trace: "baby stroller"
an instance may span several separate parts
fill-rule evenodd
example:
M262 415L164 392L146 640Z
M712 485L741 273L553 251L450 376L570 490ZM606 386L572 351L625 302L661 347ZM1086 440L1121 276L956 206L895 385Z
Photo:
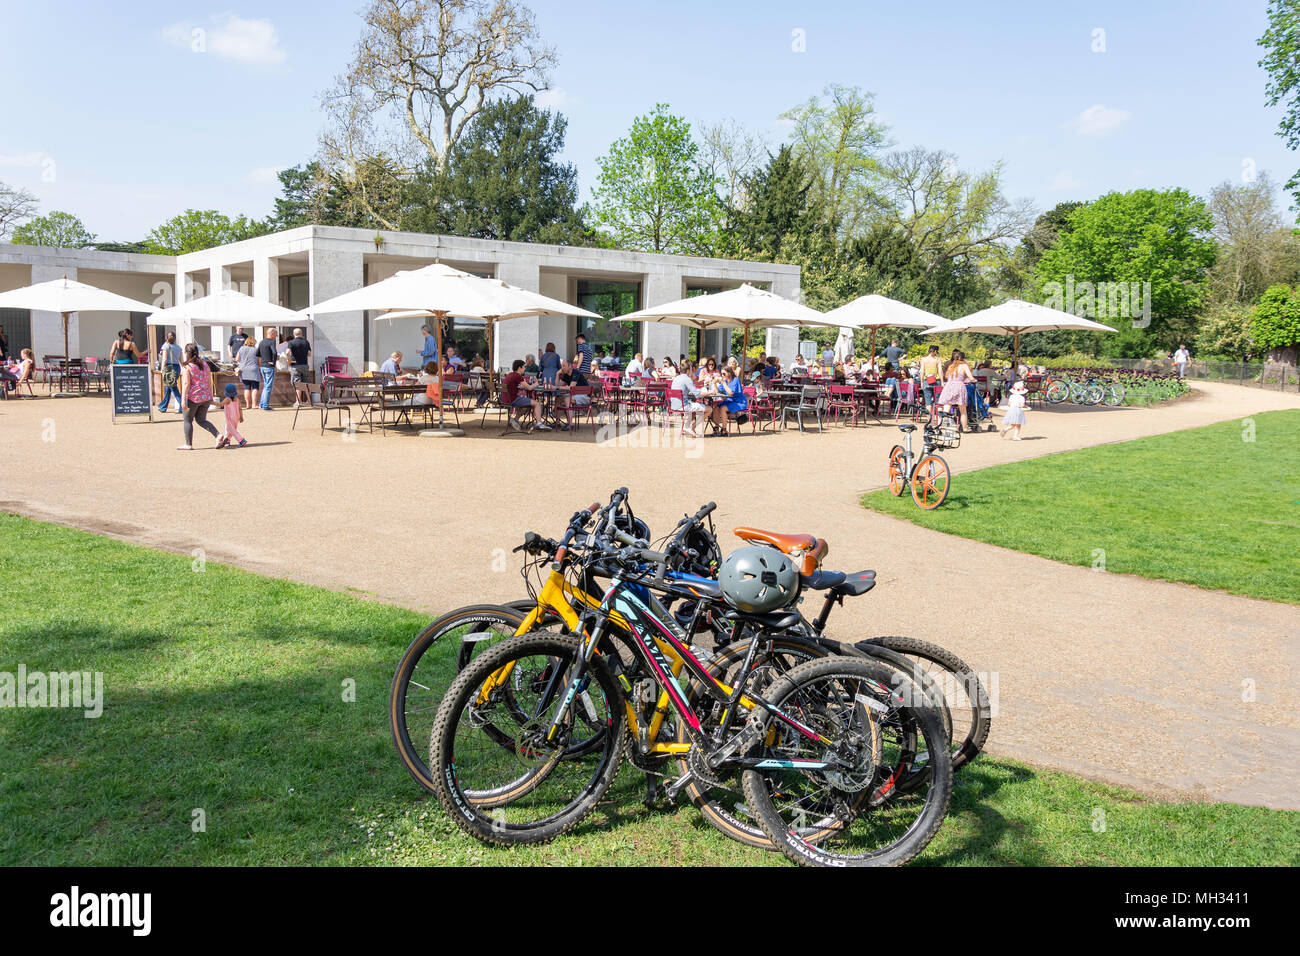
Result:
M968 422L971 432L977 432L983 430L990 432L997 430L988 404L977 383L968 387Z

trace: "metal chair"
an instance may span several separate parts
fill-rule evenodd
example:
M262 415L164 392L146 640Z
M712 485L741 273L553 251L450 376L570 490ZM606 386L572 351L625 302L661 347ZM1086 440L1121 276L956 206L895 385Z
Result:
M782 410L782 420L783 428L788 427L789 416L793 414L797 420L800 432L804 431L804 419L806 415L812 415L816 420L820 431L823 430L822 413L825 409L826 403L825 390L819 386L806 386L801 386L801 394L798 404L785 406Z

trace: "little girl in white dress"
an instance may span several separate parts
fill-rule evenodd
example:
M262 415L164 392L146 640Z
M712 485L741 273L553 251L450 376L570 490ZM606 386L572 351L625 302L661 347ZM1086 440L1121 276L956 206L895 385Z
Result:
M1026 422L1026 399L1027 387L1023 381L1017 381L1011 389L1008 409L1002 420L1001 437L1006 438L1008 433L1011 433L1012 440L1021 440L1020 432L1022 427Z

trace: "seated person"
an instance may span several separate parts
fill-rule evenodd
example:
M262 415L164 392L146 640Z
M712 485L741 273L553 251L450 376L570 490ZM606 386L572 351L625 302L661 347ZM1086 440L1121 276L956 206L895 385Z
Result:
M448 346L447 350L447 363L452 369L458 371L462 370L465 363L463 359L457 354L454 347Z
M568 359L562 360L560 371L557 375L557 383L567 386L586 387L590 385L590 381L584 373ZM582 398L587 398L586 402L575 402L575 404L589 404L589 396L578 396Z
M31 348L25 348L20 351L21 361L16 364L9 366L6 370L5 387L10 391L16 391L20 383L30 381L34 368L34 354Z
M832 380L835 385L846 385L848 381L845 365L837 363L834 367L832 374Z
M503 378L503 402L510 410L507 417L511 428L522 430L517 418L517 409L532 407L535 425L538 430L549 431L550 427L540 420L541 411L540 404L531 394L537 387L535 383L527 380L522 371L525 365L523 359L516 359L512 364L512 371Z
M540 376L541 369L534 355L528 354L523 367L523 374L530 376Z
M762 369L762 376L770 385L772 380L778 377L780 373L780 369L775 356L769 355Z
M738 374L733 373L729 379L725 379L716 385L715 392L719 399L714 405L711 416L715 431L725 433L725 427L729 416L733 418L746 411L748 406L743 384Z
M694 438L701 437L701 431L710 414L708 408L702 403L695 400L700 394L700 390L695 384L690 374L692 370L690 361L683 361L671 383L670 390L681 391L681 398L673 396L671 410L683 412L683 430L685 435Z
M438 383L436 363L429 361L423 368L418 376L414 379L414 383L427 387ZM434 404L434 399L430 397L427 392L413 395L409 403L413 406L430 405Z
M800 355L796 355L791 365L790 370L790 375L807 375L809 372L809 367Z
M402 358L402 352L394 351L390 356L380 367L380 371L394 376L395 377L401 373L400 365Z

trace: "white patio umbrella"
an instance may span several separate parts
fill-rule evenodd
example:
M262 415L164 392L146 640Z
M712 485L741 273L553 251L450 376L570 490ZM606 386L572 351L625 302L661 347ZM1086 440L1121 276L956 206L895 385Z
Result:
M962 331L1013 336L1012 376L1017 375L1019 338L1021 334L1055 330L1080 330L1104 332L1117 332L1115 328L1059 310L1014 299L950 322L944 326L924 331L922 335Z
M155 310L148 320L148 324L158 326L179 324L181 320L218 325L277 326L299 324L310 324L311 320L295 311L229 288L212 294L167 308Z
M11 308L62 313L65 346L64 355L65 363L71 360L69 352L69 315L74 312L99 311L153 312L157 307L105 290L64 277L44 282L0 294L0 308Z
M822 313L768 291L759 289L746 283L735 289L687 298L643 309L617 317L615 321L637 321L666 323L704 330L720 328L740 328L744 330L742 355L747 355L751 328L834 326L842 324Z
M493 321L539 314L556 314L601 318L598 314L561 301L509 285L502 280L475 276L439 262L419 269L403 271L379 282L306 307L302 312L314 314L362 310L409 312L427 312L435 319L434 328L440 359L442 354L442 322L449 315ZM442 387L442 364L440 360L438 369L439 391ZM443 411L439 402L439 430L443 429Z
M826 313L826 318L853 329L870 330L869 357L874 366L876 356L875 345L877 330L883 328L913 328L928 329L947 324L947 319L914 306L877 294L869 294L853 300Z

